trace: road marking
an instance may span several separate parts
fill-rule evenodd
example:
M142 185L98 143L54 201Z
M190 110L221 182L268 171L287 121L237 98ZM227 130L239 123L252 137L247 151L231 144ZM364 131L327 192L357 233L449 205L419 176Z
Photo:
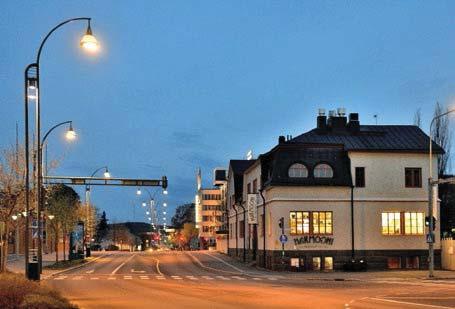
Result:
M155 276L156 279L160 280L164 280L167 279L163 276Z
M67 276L61 276L54 278L54 280L63 280L67 278Z
M94 270L94 269L87 271L86 272L87 274L91 274L95 271Z
M108 277L108 280L116 280L116 278L114 277Z
M147 276L140 276L140 279L143 280L148 280L151 279Z
M226 265L227 265L232 268L241 273L245 273L246 272L242 270L231 264L216 256L210 254L206 252L201 252L213 258L218 260Z
M453 309L453 307L450 307L435 305L424 304L411 302L406 302L394 300L381 298L368 298L370 299L379 301L388 302L392 303L409 305L414 306L418 306L432 308L451 309Z
M179 276L171 276L173 279L177 280L181 280L183 279Z
M251 278L253 279L251 280L260 281L263 279L261 278L254 277L255 278Z
M201 277L207 280L213 280L215 279L209 276L203 276Z
M277 278L273 277L269 277L266 279L273 281L279 280Z
M245 280L247 279L239 276L232 276L231 278L239 280Z
M99 280L99 278L97 277L91 277L90 280Z
M216 276L216 278L223 280L230 280L230 279L223 276Z
M131 269L131 272L134 273L145 273L145 271L143 270L135 271L137 270Z
M134 254L131 256L125 261L118 266L111 274L114 274L128 262L138 254Z
M81 280L82 278L82 276L75 276L75 278L74 276L72 280Z
M127 280L131 280L132 278L132 276L124 276L123 278Z
M185 277L191 280L197 280L199 279L193 276L187 276Z

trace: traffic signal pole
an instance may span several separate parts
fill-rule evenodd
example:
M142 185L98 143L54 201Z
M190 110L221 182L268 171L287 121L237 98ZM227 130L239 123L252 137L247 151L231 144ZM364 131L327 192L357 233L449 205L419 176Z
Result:
M428 192L429 196L428 201L428 208L429 226L428 235L430 235L432 241L428 241L429 249L429 255L428 259L429 267L429 272L428 277L433 279L434 275L434 238L434 230L433 209L433 184L431 176L428 181Z

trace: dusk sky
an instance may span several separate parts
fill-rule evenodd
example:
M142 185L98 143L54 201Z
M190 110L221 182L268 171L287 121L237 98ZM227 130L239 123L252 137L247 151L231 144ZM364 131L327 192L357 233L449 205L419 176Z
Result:
M97 168L107 164L113 177L144 178L156 179L167 174L169 181L169 213L173 213L176 206L193 201L196 189L195 175L198 167L202 169L204 186L211 185L213 167L227 167L229 159L242 159L250 148L256 156L276 145L279 135L297 135L313 128L318 108L333 109L340 107L359 113L361 124L375 124L373 115L378 114L378 124L412 124L415 111L420 107L423 118L422 129L427 133L436 100L449 106L455 98L455 1L128 1L9 1L0 3L0 148L14 144L16 122L23 138L23 73L26 65L34 61L39 44L49 30L63 20L74 17L92 17L92 31L101 44L101 53L89 55L79 48L79 41L86 28L86 22L76 22L59 29L46 44L41 62L42 133L58 122L72 119L79 138L70 145L63 138L63 128L49 136L49 158L60 160L60 166L50 174L88 176ZM107 214L111 221L146 221L134 188L95 187L92 194L92 202ZM83 198L83 187L77 189Z

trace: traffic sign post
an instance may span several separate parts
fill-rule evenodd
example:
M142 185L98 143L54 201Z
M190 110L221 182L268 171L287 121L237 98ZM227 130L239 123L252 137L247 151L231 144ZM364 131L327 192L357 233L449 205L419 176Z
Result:
M431 244L435 242L435 237L434 233L431 233L431 232L427 234L426 237L426 242L430 244L431 242Z
M284 234L282 234L279 239L280 241L283 245L288 241L288 237Z

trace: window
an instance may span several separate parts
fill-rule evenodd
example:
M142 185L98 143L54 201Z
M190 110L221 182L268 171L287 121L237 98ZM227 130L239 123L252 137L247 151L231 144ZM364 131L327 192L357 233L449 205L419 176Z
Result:
M401 226L400 213L398 212L384 212L386 213L382 213L382 234L385 235L400 235L401 233Z
M320 270L321 268L321 257L313 257L312 260L312 269L315 270Z
M404 234L407 235L422 235L424 234L425 222L425 214L420 212L405 212L404 215Z
M314 169L314 177L317 178L333 178L333 170L330 165L326 164L318 164Z
M365 187L365 168L363 167L356 167L355 170L355 186L358 187Z
M408 269L419 269L419 257L417 256L407 256L405 260L407 270Z
M388 257L387 260L387 265L389 269L400 269L401 267L401 258L399 257Z
M331 211L319 211L315 212L301 211L290 211L290 219L289 223L290 227L290 234L317 234L322 235L326 234L330 235L333 233L332 224L333 220Z
M264 234L264 229L265 231L264 226L265 221L264 218L264 214L261 214L260 217L260 236L262 236L263 238Z
M257 193L257 179L254 179L253 182L252 189L252 193Z
M324 269L327 270L333 270L333 257L324 257Z
M383 212L382 215L382 235L423 235L425 228L425 214L422 212Z
M405 186L409 188L421 188L422 186L422 179L421 168L405 168Z
M247 186L247 194L250 194L251 192L251 183L248 183Z
M244 238L245 236L245 221L243 220L238 224L240 224L240 228L239 235L240 238Z
M308 176L308 170L305 165L299 163L295 163L290 166L288 172L288 176L291 178L307 178Z

